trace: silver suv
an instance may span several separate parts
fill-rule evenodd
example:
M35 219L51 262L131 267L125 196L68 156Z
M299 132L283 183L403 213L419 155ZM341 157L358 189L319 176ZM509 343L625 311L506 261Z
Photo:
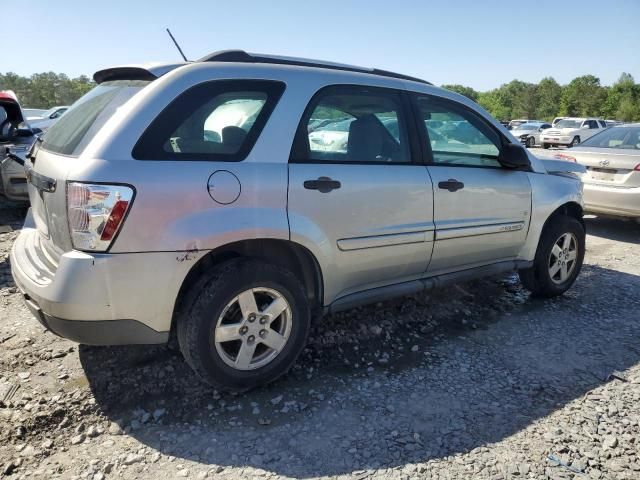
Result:
M239 391L272 381L286 372L304 347L311 320L322 314L486 275L518 270L524 285L538 296L560 295L571 286L580 270L585 248L581 183L574 173L585 169L575 163L539 160L524 149L499 123L474 102L421 80L384 71L309 60L224 51L184 64L116 67L95 73L96 87L73 105L30 151L26 163L31 209L10 256L13 276L31 311L46 328L64 337L86 344L128 344L165 343L175 335L186 360L207 383Z

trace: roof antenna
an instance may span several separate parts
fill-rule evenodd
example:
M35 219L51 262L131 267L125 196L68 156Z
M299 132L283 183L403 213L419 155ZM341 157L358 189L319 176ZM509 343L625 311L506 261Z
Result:
M183 58L185 62L188 62L188 60L183 52L181 48L169 29L170 28L166 28L166 30L171 39L175 45L179 52Z

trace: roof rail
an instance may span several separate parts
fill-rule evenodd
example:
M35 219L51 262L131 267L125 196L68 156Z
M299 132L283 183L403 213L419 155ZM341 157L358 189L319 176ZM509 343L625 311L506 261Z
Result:
M386 77L412 81L432 85L430 82L414 77L379 69L362 67L316 60L283 56L277 56L249 53L242 50L222 50L207 55L197 60L199 62L224 62L247 63L257 63L311 67L336 70L365 73Z

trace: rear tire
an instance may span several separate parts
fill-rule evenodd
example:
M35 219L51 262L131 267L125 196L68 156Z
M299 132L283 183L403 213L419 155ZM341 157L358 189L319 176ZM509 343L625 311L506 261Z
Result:
M523 286L531 292L532 296L539 297L554 297L562 294L572 286L580 271L583 262L585 250L585 231L581 222L574 218L563 215L556 215L549 220L541 235L532 267L518 271Z
M191 294L185 299L183 312L177 320L177 335L180 348L186 361L202 380L217 388L234 391L245 391L273 381L287 372L305 346L310 326L310 311L305 292L299 280L289 271L279 266L248 259L234 259L220 265L203 277L191 290Z

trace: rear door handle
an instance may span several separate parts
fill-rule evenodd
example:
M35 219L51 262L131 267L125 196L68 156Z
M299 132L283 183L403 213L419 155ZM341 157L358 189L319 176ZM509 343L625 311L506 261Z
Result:
M341 188L341 182L332 179L328 177L320 177L315 180L308 180L304 181L303 185L305 189L313 190L317 190L322 193L327 193L335 189Z
M441 189L447 190L450 192L454 192L456 191L464 188L464 183L460 182L455 179L448 179L450 180L439 182L437 186Z

